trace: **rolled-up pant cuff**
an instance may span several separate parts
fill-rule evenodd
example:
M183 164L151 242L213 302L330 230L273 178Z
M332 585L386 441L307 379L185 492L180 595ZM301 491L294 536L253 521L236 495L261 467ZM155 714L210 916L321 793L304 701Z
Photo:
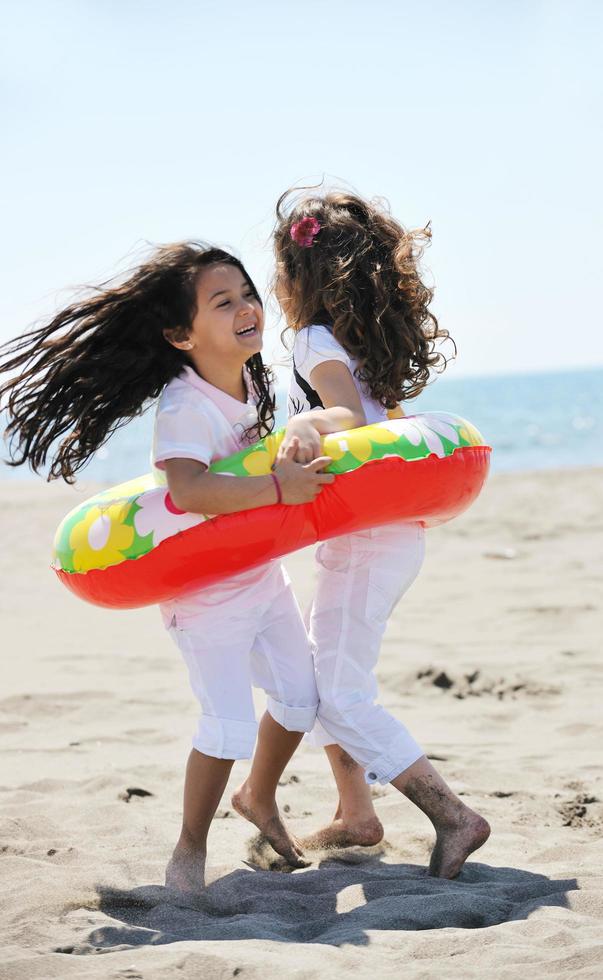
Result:
M412 747L407 744L403 755L397 755L393 753L389 753L378 758L365 768L365 777L367 784L377 783L384 785L390 782L404 771L425 754L423 749L416 743Z
M192 740L193 747L199 752L212 757L231 760L248 759L252 757L257 735L257 723L224 719L204 714L200 719L197 731Z
M361 761L345 741L338 743L334 737L327 732L318 719L311 732L306 735L305 742L310 746L318 748L338 744L354 758L357 763L365 769L365 779L368 784L377 782L384 785L390 782L404 771L425 754L420 745L407 733L401 739L402 744L398 747L394 745L393 750L374 759L368 765Z
M293 732L307 732L311 731L315 723L318 708L318 704L307 707L293 707L278 701L269 695L267 698L267 708L272 718L286 730Z

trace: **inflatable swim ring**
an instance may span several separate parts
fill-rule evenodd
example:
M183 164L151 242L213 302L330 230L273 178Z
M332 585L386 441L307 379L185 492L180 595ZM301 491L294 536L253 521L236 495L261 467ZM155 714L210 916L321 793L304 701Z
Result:
M114 608L134 608L169 600L327 538L403 519L433 526L448 521L466 509L478 495L488 473L490 450L475 427L459 417L445 413L428 413L384 422L325 436L322 451L333 459L328 471L340 476L311 502L303 505L273 505L232 514L209 517L176 510L164 483L161 487L152 474L122 484L86 500L65 517L55 534L53 566L60 580L79 597L97 605ZM212 464L211 472L240 476L269 474L284 433L283 429L228 458Z

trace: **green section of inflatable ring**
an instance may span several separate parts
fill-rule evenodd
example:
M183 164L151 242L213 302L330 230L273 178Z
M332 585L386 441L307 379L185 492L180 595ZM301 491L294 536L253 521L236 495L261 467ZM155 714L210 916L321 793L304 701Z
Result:
M389 456L397 456L409 462L427 457L432 453L435 439L439 455L451 456L457 448L484 445L481 435L472 424L458 417L434 413L380 423L328 436L323 441L324 453L334 458L327 471L337 474L350 472L369 462ZM98 551L99 567L108 567L126 560L141 557L154 547L153 532L139 536L133 519L140 508L137 502L144 492L157 488L158 482L150 474L102 492L77 507L66 516L57 530L54 543L53 565L69 573L80 573L83 569L71 541L75 537L83 538L96 518L106 515L111 523L110 540ZM285 430L280 430L227 458L210 465L211 472L239 476L262 475L269 473Z

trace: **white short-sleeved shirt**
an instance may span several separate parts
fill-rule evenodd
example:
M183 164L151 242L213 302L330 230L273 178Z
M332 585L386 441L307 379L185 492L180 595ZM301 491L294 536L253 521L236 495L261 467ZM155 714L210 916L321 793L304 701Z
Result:
M190 458L208 466L212 462L226 457L250 444L244 431L258 421L258 412L251 379L247 377L248 403L244 404L201 378L191 366L186 366L180 374L166 385L159 399L156 414L151 460L152 466L162 471L168 458ZM274 590L283 589L284 574L279 562L271 561L265 565L244 572L181 598L159 605L166 626L170 625L176 615L179 621L185 622L203 612L211 612L214 625L217 613L223 608L226 617L253 607L260 601L265 602Z
M248 403L244 404L201 378L191 366L186 366L180 374L166 385L160 397L156 412L151 463L156 469L164 470L165 460L172 458L186 458L196 460L208 466L213 461L227 457L249 444L244 435L246 429L258 422L258 413L252 385L248 380Z
M296 334L293 349L293 371L289 387L288 408L289 417L316 408L324 408L320 398L311 383L312 372L318 365L326 361L339 361L345 364L349 369L360 397L367 424L383 421L392 416L385 407L371 397L365 386L355 377L357 363L334 338L330 329L324 325L312 325L300 329Z

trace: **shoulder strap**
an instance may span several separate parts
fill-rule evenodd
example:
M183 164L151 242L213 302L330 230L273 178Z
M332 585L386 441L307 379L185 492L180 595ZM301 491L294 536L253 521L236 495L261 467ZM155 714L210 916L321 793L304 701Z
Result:
M295 364L295 360L293 358L293 371L295 380L299 387L304 393L311 409L318 408L325 408L318 394L298 372Z

